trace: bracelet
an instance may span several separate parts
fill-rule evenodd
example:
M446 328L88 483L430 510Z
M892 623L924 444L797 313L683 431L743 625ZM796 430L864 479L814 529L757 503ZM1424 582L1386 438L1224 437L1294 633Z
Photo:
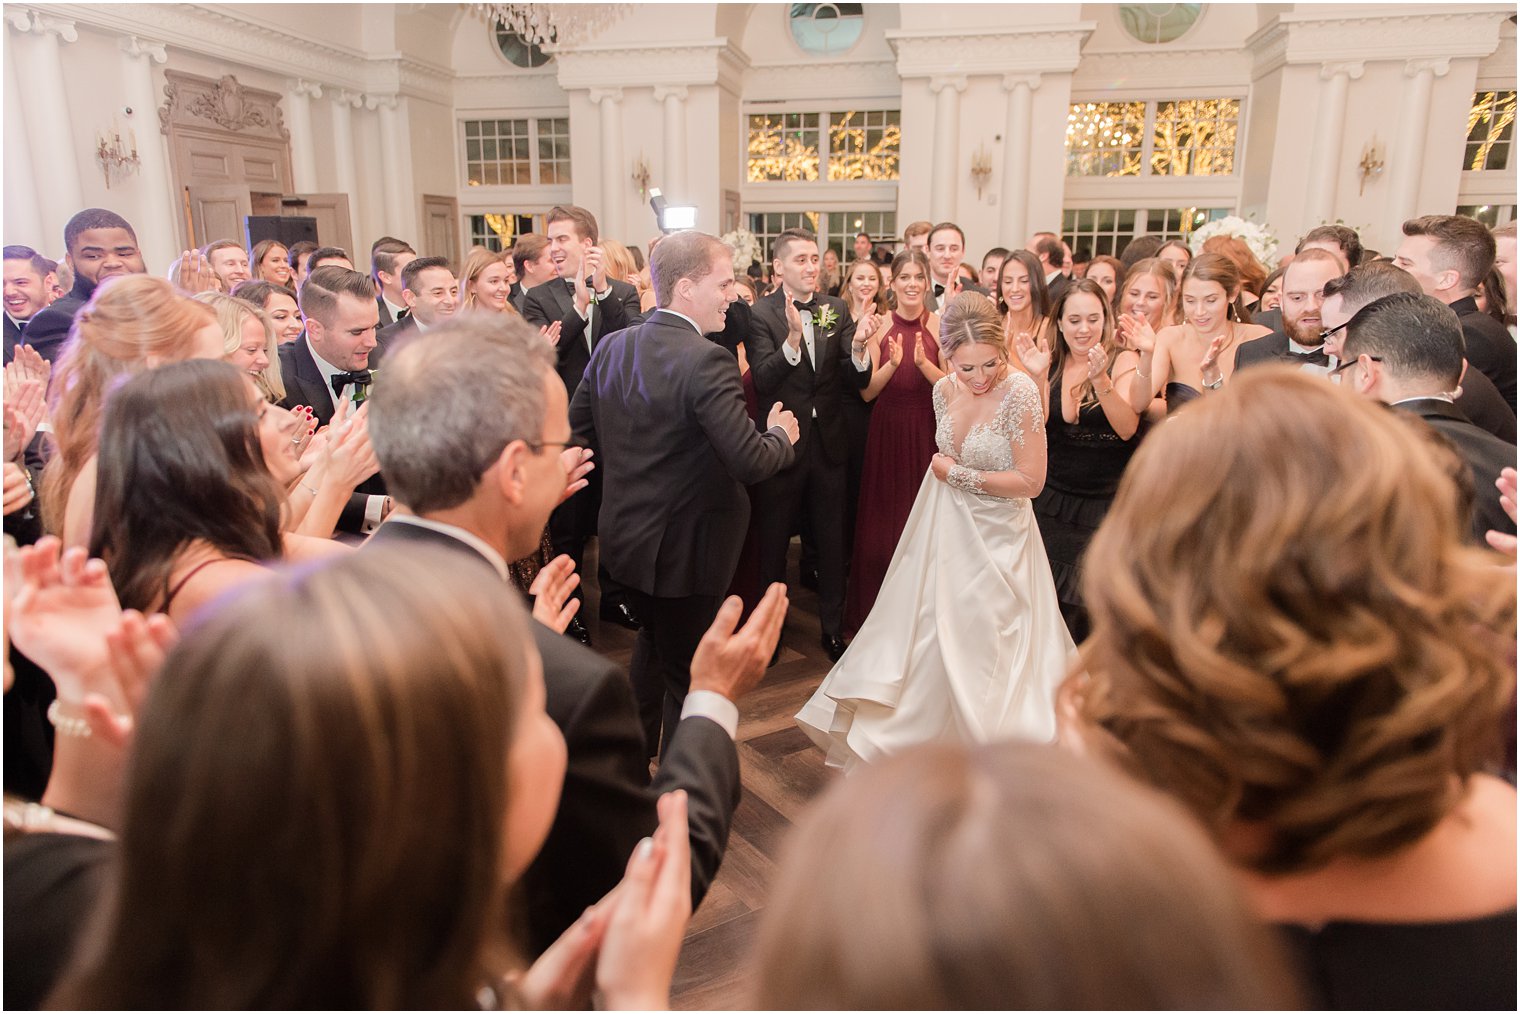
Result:
M1141 371L1137 365L1135 371L1136 375L1142 379L1146 380L1150 380L1150 374Z
M318 494L318 490L302 482L303 483L299 483L300 487L310 493L315 498Z
M1219 380L1211 384L1209 383L1204 383L1204 388L1208 390L1220 390L1224 384L1224 379L1222 376Z

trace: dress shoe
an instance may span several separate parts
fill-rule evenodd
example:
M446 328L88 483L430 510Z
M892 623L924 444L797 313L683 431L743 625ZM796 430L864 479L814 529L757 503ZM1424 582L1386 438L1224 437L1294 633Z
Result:
M599 615L601 620L613 623L626 629L634 631L641 629L642 623L625 601L610 601L604 598L599 608Z
M827 655L831 662L837 662L846 650L846 643L839 635L824 634L821 639L821 643Z
M565 636L572 638L589 647L591 643L590 633L578 615L571 619L569 624L564 632Z

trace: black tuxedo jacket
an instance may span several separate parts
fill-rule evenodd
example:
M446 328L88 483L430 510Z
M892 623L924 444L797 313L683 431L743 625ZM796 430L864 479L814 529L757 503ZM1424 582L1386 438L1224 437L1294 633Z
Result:
M378 290L378 282L376 282L377 290L376 300L379 313L379 327L384 328L396 323L396 317L392 314L384 297ZM409 313L405 315L409 317Z
M1419 416L1451 441L1471 469L1476 492L1470 530L1477 545L1486 545L1485 534L1490 529L1514 535L1517 528L1502 508L1495 482L1503 467L1516 467L1516 445L1504 442L1473 425L1455 405L1440 399L1422 398L1398 403L1395 408Z
M1275 332L1283 332L1283 322L1280 308L1255 312L1253 307L1249 317L1251 323L1266 327Z
M514 308L520 313L522 313L526 292L520 280L513 282L509 289L509 300Z
M1304 362L1291 353L1288 338L1284 332L1275 331L1266 335L1241 343L1236 349L1234 359L1235 369L1266 363L1281 362L1290 365L1299 365Z
M378 368L384 355L417 335L417 323L413 315L409 314L402 319L380 329L377 333L377 346L370 356L370 368L373 370Z
M1517 344L1505 326L1492 317L1479 311L1474 297L1469 296L1451 303L1450 308L1457 313L1461 323L1466 345L1465 356L1469 363L1488 376L1513 412L1517 407Z
M281 345L278 350L282 380L286 388L286 395L279 405L288 409L303 405L311 407L320 427L330 424L336 409L331 388L324 380L309 347L308 338L303 334L302 338ZM386 495L383 477L378 473L357 487L340 517L339 530L356 534L362 531L368 495ZM371 355L371 361L380 350L378 345Z
M1461 381L1461 392L1454 404L1472 424L1507 443L1515 444L1517 435L1516 414L1505 401L1489 377L1470 363Z
M759 433L747 413L740 378L733 357L678 316L657 311L642 326L610 335L599 344L569 410L577 440L593 448L604 482L599 524L602 562L618 582L652 596L669 598L726 593L738 562L749 520L750 503L744 486L765 480L793 461L793 447L779 431Z
M525 294L521 310L523 317L536 328L561 321L556 368L569 394L573 395L581 381L591 356L586 336L586 322L576 310L571 288L565 279L556 278L534 287ZM640 313L638 293L631 284L609 279L611 291L592 313L592 331L590 343L592 350L608 335L625 328Z
M24 343L32 346L46 361L55 362L68 338L74 318L78 311L92 296L96 286L82 277L76 276L74 287L68 295L55 301L32 317L22 332Z
M728 307L723 330L706 334L707 338L727 351L737 361L739 347L743 345L752 324L752 312L749 305L741 299L735 299ZM644 324L657 310L652 308L633 319L629 326L635 328Z
M931 278L925 296L925 307L931 312L939 312L942 296L935 294L935 287L939 284ZM962 291L969 292L974 292L984 295L989 295L987 289L977 284L962 283Z
M0 313L0 317L3 317L4 335L4 345L3 362L8 363L13 359L16 346L20 343L22 328L15 323L8 313Z
M542 850L519 883L526 902L530 943L534 954L541 953L584 912L620 881L633 848L658 827L656 801L663 792L687 790L694 909L699 904L718 872L740 796L739 760L733 739L718 725L705 717L682 720L651 785L644 737L626 674L609 660L534 621L532 628L543 666L548 712L567 740L568 764L556 817ZM499 575L475 549L443 533L400 522L382 524L369 541L378 545L425 544L452 547L478 561L499 581ZM515 589L503 586L503 594L516 594Z
M818 438L830 462L844 463L848 450L844 418L843 398L869 381L869 371L857 370L851 360L851 346L855 329L846 304L837 297L817 295L817 306L831 306L839 319L825 331L815 327L815 367L808 355L805 341L802 345L800 362L795 366L786 359L783 350L788 334L784 290L780 289L755 301L750 328L745 344L751 376L763 415L778 400L796 416L800 435L799 448L810 439Z

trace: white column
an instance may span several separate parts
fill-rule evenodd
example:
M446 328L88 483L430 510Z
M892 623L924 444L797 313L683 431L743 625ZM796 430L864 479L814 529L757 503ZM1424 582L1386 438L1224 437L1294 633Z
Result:
M1327 83L1320 91L1306 196L1303 226L1307 229L1333 220L1343 138L1349 80L1361 78L1365 64L1356 62L1322 64L1319 77Z
M665 196L675 202L683 202L690 199L686 186L686 101L688 93L686 85L674 86L657 86L654 90L654 99L663 103L664 121L664 157L663 178L660 185Z
M1028 192L1030 176L1029 161L1032 120L1032 90L1039 87L1041 75L1004 75L1001 88L1009 93L1004 150L1004 162L1001 192L1002 210L998 240L1012 248L1021 247L1027 237Z
M124 55L126 105L133 110L129 120L135 138L140 165L139 170L144 190L142 204L145 221L154 225L142 229L139 239L149 270L171 263L181 248L173 180L165 136L158 120L153 65L166 63L167 57L165 44L130 35L119 43Z
M604 234L619 234L625 225L625 217L623 205L624 183L623 131L620 116L622 88L608 89L590 89L589 99L600 106L602 195L602 208L594 209Z
M301 79L291 82L285 97L292 158L293 186L297 193L318 193L314 132L312 127L310 99L322 97L322 86L317 82Z
M6 42L7 57L4 62L4 118L3 125L5 150L12 153L5 166L4 209L5 242L28 245L46 255L62 256L62 233L50 234L46 231L40 212L42 201L36 188L15 65L15 60L11 58L12 42L8 35Z
M367 96L367 108L378 110L380 141L385 160L383 164L386 218L384 228L386 234L414 241L417 227L412 183L410 134L403 99L396 94Z
M1444 58L1407 61L1403 72L1407 80L1400 119L1402 123L1399 144L1394 153L1390 170L1390 196L1385 219L1391 223L1400 223L1419 214L1418 195L1423 172L1423 156L1427 141L1434 78L1446 76L1450 69L1449 59Z
M962 75L931 77L929 87L937 96L933 145L930 202L930 218L936 222L953 221L955 217L959 181L956 177L958 163L960 94L966 87L966 77Z
M79 166L94 157L88 153L82 160L74 144L60 47L62 42L75 42L78 37L74 21L15 9L5 15L11 27L22 34L13 48L17 61L16 76L35 100L21 103L32 162L33 176L44 231L49 243L61 243L67 219L85 206Z
M352 120L352 110L365 102L362 94L339 88L332 91L332 129L336 182L337 190L349 196L351 222L359 222L355 139Z

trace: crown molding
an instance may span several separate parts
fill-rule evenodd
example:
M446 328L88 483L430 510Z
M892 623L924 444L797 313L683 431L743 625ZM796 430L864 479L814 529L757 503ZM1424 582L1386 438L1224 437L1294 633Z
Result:
M559 86L566 91L600 88L715 85L738 94L751 61L725 37L717 37L706 41L668 43L663 45L633 46L622 44L593 44L546 48L555 55Z
M744 78L743 95L748 102L814 99L824 96L845 99L892 97L900 95L902 83L893 60L801 62L751 66Z
M941 76L950 68L963 75L1001 75L1007 73L1075 71L1082 59L1081 46L1096 28L1096 21L1059 26L941 32L918 30L889 30L884 35L897 57L897 71L901 78Z
M1143 87L1153 91L1176 88L1178 82L1186 82L1186 87L1245 88L1251 84L1252 66L1241 59L1241 52L1237 47L1224 48L1154 49L1115 51L1085 51L1072 79L1073 91L1109 91Z
M1512 14L1513 8L1469 5L1405 10L1393 5L1368 8L1369 14L1303 12L1282 14L1248 38L1243 48L1253 53L1253 75L1258 78L1284 65L1306 65L1356 61L1367 62L1420 60L1436 54L1445 59L1480 59L1494 54L1500 43L1500 25Z

